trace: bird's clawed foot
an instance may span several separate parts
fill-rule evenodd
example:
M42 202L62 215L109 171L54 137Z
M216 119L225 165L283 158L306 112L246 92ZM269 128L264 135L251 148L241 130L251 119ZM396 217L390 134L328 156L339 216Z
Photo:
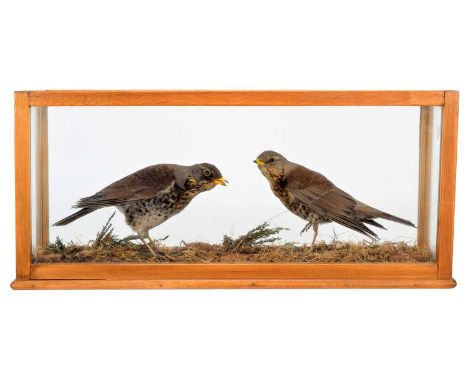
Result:
M154 259L163 260L164 258L164 254L160 249L152 238L148 235L143 236L139 235L141 241L143 242L150 252ZM147 242L145 238L149 240Z
M150 251L153 256L154 260L158 260L164 262L168 260L175 261L176 259L177 258L164 251L160 248L154 239L152 239L148 234L147 236L148 242L146 242L142 237L141 239Z
M312 252L314 252L316 239L316 237L315 235L311 244L311 248L310 246Z

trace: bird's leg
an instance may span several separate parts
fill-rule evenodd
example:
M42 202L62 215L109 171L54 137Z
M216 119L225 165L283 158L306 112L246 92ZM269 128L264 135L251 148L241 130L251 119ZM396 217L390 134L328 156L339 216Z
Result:
M305 227L301 230L300 235L304 234L303 233L308 231L312 225L312 223L310 222L308 222Z
M318 225L319 227L318 221L315 221L313 224L314 235L313 237L312 246L311 246L313 250L315 244L318 233Z
M152 252L155 257L159 257L162 259L166 259L167 261L167 258L171 260L175 260L175 257L172 256L167 253L161 251L159 247L156 243L154 239L152 239L149 235L147 232L146 237L151 243L154 249L158 254L157 256L154 252Z
M138 235L138 236L140 239L144 244L150 251L152 254L152 255L156 257L156 254L151 246L145 241L143 236L139 234Z
M158 246L154 240L155 239L153 239L149 236L149 232L146 236L147 238L151 243L151 244L156 252L160 252L160 250Z

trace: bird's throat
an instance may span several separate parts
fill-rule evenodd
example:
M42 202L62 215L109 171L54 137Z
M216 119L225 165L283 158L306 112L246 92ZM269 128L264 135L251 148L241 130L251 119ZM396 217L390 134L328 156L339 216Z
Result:
M278 174L270 174L270 176L268 178L270 185L273 191L277 191L284 188L285 185L285 181L282 175Z

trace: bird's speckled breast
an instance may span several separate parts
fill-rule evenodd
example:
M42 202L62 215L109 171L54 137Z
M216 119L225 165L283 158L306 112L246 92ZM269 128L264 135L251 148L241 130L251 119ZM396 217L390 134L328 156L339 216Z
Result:
M270 186L273 192L281 201L287 209L301 218L305 220L310 222L317 221L322 221L321 217L305 205L292 197L286 188L286 183L281 177L269 178Z
M118 206L118 209L125 215L127 224L138 233L142 233L159 225L184 209L198 192L194 190L184 191L175 188L170 191L153 198L140 200L128 203Z

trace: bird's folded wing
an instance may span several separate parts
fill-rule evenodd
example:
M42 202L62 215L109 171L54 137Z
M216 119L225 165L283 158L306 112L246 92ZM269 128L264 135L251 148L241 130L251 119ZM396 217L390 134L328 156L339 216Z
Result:
M107 206L123 204L123 203L156 197L175 186L177 180L172 167L164 165L157 165L145 168L119 180L106 187L92 196L80 199L75 206L79 208L98 208Z
M287 184L286 188L292 197L316 213L349 228L357 231L371 237L376 237L376 234L363 224L357 217L354 210L355 209L356 201L353 197L337 187L322 175L307 169L301 166L296 173L289 174L286 180Z

